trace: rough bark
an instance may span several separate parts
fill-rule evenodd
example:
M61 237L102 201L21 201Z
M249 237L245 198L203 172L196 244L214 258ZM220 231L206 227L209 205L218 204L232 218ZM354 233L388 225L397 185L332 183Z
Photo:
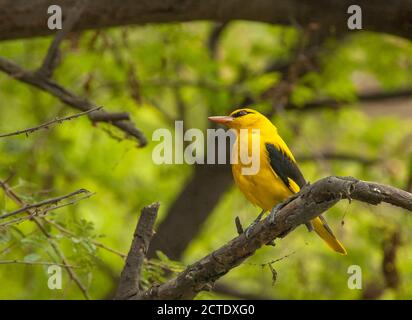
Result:
M141 268L143 265L150 242L153 234L153 230L159 207L159 203L157 202L143 208L135 231L133 240L128 254L126 260L125 265L120 277L119 284L115 298L116 299L125 299L138 293L139 289Z
M337 33L348 32L347 23L347 8L354 2L350 0L251 0L142 0L138 1L132 0L113 1L109 0L86 0L85 8L74 29L79 30L91 29L136 24L183 21L204 20L212 20L222 22L237 19L259 21L280 24L295 24L306 25L312 22L317 22L324 31ZM47 29L47 9L50 4L61 5L64 16L76 4L77 0L56 0L52 2L48 0L0 0L0 40L39 36L53 34L55 31ZM372 1L365 0L356 2L362 9L364 30L388 33L411 38L412 14L412 1L406 0L378 0Z

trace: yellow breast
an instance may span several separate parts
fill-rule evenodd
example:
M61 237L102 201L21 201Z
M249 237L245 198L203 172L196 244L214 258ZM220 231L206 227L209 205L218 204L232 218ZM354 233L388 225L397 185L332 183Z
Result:
M238 148L236 151L232 149L232 154L237 155L236 163L232 163L232 171L235 183L250 202L265 210L269 210L273 208L273 206L289 197L292 193L288 188L276 174L271 167L266 149L264 136L261 136L259 144L260 146L259 151L260 165L256 174L252 175L246 175L242 173L242 169L248 167L248 165L241 162L240 154L242 150L248 150L249 154L253 153L251 147L252 143L252 134L249 133L248 139L239 139L239 134L233 148ZM247 143L247 145L242 148L241 145Z

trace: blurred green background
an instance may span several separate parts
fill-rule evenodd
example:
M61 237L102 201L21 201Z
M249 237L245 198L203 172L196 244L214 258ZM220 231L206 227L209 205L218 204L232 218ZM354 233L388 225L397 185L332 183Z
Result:
M258 212L229 181L226 189L214 190L213 174L231 175L228 167L195 176L203 168L187 165L155 165L152 161L152 151L156 143L151 141L152 132L158 128L174 128L174 120L184 120L185 128L208 129L207 115L224 115L252 100L254 108L269 114L295 155L307 180L314 181L328 175L345 175L392 185L404 189L412 189L412 95L399 94L412 89L412 43L393 36L363 32L353 33L343 38L319 38L315 32L252 22L232 22L224 26L206 22L193 22L162 25L150 25L74 33L61 45L62 56L54 77L63 86L110 111L128 111L136 125L148 138L149 144L142 149L108 124L92 125L85 116L32 134L0 139L0 179L7 179L11 189L29 204L84 188L96 193L90 198L49 213L45 225L65 255L93 299L108 299L113 297L124 261L121 256L98 246L96 242L127 254L141 208L155 201L162 203L157 224L161 226L176 201L199 201L189 198L181 199L183 191L203 184L216 194L216 204L201 218L196 218L198 211L173 213L173 217L182 228L159 229L156 250L162 250L145 267L144 278L146 286L166 279L236 236L234 218L238 215L245 224L250 223ZM348 256L340 256L328 249L319 238L302 227L276 243L276 247L264 247L244 263L220 279L214 291L201 293L199 299L231 298L300 299L412 299L412 219L409 212L386 205L374 206L343 200L326 214L329 223L348 250ZM47 266L29 263L61 261L32 220L24 222L0 227L0 299L84 299L83 294L63 270L62 290L49 290ZM0 73L0 133L9 133L77 112L49 95ZM30 70L39 68L52 38L36 38L25 40L3 41L0 46L0 55ZM362 290L348 289L348 268L351 264L362 267ZM194 230L192 237L177 250L160 246L161 238L178 242L186 226ZM0 190L0 208L3 214L19 208ZM277 274L276 282L267 263L283 257L272 265ZM68 233L58 229L54 224L64 227ZM20 263L1 263L18 259Z

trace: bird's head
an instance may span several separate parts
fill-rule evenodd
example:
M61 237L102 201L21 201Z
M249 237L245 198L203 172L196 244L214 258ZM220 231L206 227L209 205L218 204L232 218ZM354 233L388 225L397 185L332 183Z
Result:
M241 108L243 109L238 109L234 111L227 116L214 116L208 117L209 120L218 123L222 124L230 128L237 129L249 129L262 128L270 122L266 117L257 111L252 109L246 108Z

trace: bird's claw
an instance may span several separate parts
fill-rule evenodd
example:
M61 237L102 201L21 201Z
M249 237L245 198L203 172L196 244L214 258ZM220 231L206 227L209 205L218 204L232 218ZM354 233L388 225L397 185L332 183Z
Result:
M281 203L277 205L271 209L270 213L268 218L270 223L273 224L275 221L276 216L278 211L282 208L283 208L284 204L282 203Z
M253 221L255 222L253 222L246 228L245 232L245 236L248 240L250 237L250 236L254 229L257 223L258 222Z

